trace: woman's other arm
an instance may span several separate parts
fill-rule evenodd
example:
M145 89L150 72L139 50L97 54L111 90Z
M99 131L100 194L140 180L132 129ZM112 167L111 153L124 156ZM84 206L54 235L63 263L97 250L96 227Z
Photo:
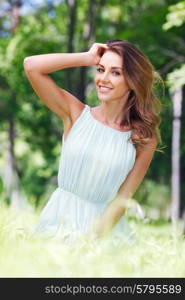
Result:
M120 187L116 196L108 206L103 213L95 223L93 229L93 233L97 239L105 235L113 228L123 215L125 212L129 199L131 199L134 194L143 180L145 175L146 174L152 160L157 143L155 138L152 138L145 148L141 150L137 150L136 159L133 167L131 171L130 171L122 185Z

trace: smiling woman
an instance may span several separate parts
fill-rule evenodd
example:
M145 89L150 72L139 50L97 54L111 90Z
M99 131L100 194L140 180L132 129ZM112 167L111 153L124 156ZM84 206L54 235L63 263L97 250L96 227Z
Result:
M154 85L158 82L162 82L160 75L155 70L151 63L148 59L141 51L128 41L114 40L106 42L109 48L105 50L98 64L97 72L95 76L95 82L98 95L101 105L96 107L94 111L98 114L102 121L110 125L116 126L120 126L120 129L128 128L132 129L132 142L141 147L147 144L150 138L152 138L161 143L161 137L159 129L159 125L161 121L159 114L161 109L161 104L153 92Z
M58 186L51 196L41 214L39 222L34 231L34 236L58 237L64 242L72 242L81 234L91 235L95 238L103 238L108 232L114 237L118 236L122 239L132 240L133 233L124 216L128 199L132 197L145 175L157 146L157 136L160 119L155 110L160 103L153 93L152 89L156 74L149 60L133 45L127 41L116 40L105 43L94 43L89 51L80 53L44 54L25 58L24 63L25 72L33 88L43 102L64 121L63 143L59 165L58 176ZM56 85L48 74L64 68L78 66L92 66L97 65L97 72L94 79L100 105L92 108L70 93Z
M99 68L97 68L97 72L95 78L95 82L99 100L103 103L98 107L96 107L96 114L99 114L99 118L101 118L101 122L114 127L116 126L119 130L125 129L126 124L123 124L124 108L128 96L129 88L125 80L122 65L122 58L117 54L111 51L107 50L101 58L101 63L98 64ZM112 62L114 62L114 66L112 66Z

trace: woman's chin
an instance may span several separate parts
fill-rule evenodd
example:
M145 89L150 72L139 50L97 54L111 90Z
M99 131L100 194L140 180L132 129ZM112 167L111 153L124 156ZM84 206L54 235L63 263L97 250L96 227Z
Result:
M104 93L99 93L98 91L98 97L102 99L110 99L110 95L107 93L108 94Z

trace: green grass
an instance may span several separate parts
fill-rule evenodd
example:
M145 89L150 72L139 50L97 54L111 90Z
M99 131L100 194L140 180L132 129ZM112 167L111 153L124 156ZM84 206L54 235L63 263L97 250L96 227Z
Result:
M86 238L80 240L71 245L64 244L58 240L47 240L30 238L29 234L37 220L37 216L31 212L15 212L9 208L1 207L0 222L0 277L185 277L185 240L181 232L181 225L179 225L175 232L170 223L164 222L151 222L144 224L140 221L130 219L130 225L136 232L138 238L136 243L130 244L119 242L109 238L96 242Z

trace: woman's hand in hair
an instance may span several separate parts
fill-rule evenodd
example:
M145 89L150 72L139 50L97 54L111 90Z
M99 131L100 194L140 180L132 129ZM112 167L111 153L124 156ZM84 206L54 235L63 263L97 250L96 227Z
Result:
M88 52L90 55L92 59L92 65L96 65L98 64L100 60L102 55L104 54L105 50L109 49L109 48L106 44L100 43L94 43L91 47Z

